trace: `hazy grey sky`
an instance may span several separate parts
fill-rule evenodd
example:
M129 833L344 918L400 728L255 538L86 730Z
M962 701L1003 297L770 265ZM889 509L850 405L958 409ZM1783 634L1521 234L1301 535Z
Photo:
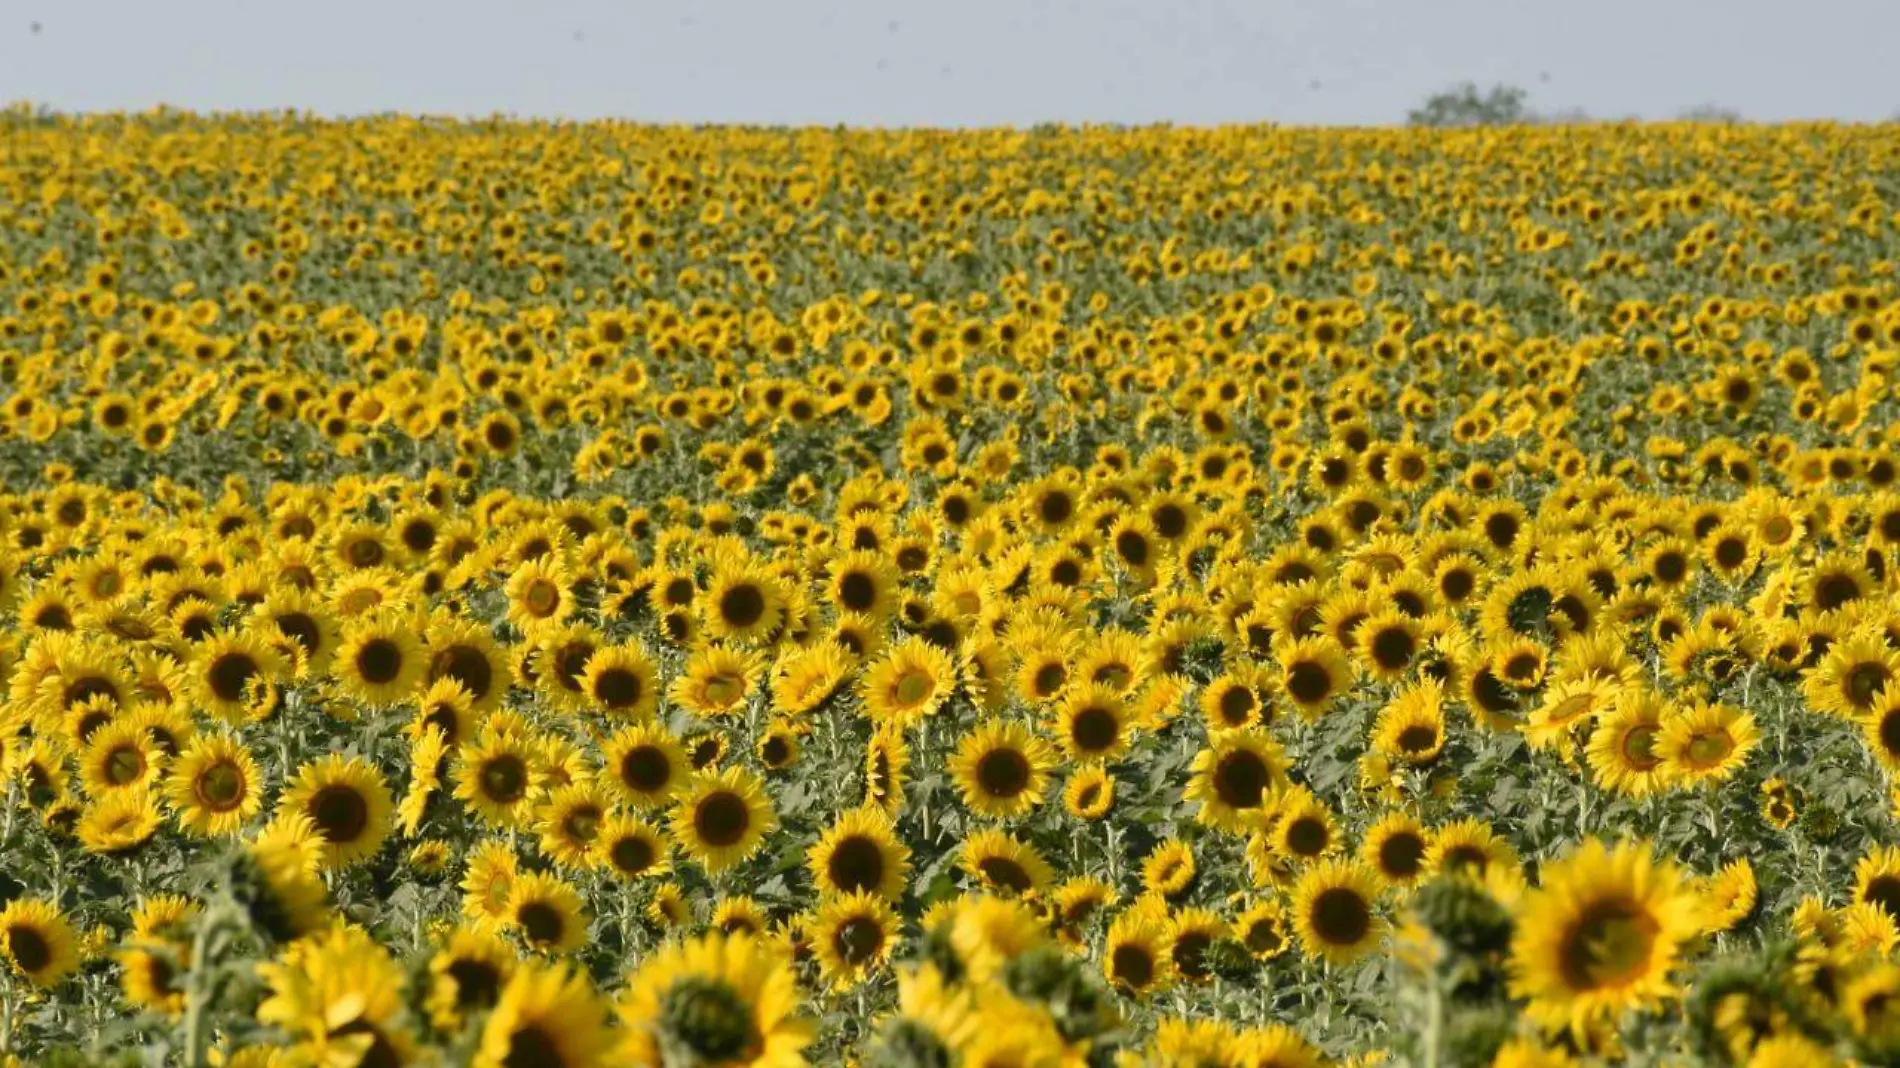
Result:
M0 100L29 100L65 109L143 108L160 102L199 109L308 108L325 114L382 111L775 123L1024 124L1038 121L1372 123L1396 121L1427 92L1459 79L1515 82L1531 90L1535 106L1661 118L1707 102L1736 108L1749 118L1881 119L1900 111L1900 0L859 0L320 0L0 0Z

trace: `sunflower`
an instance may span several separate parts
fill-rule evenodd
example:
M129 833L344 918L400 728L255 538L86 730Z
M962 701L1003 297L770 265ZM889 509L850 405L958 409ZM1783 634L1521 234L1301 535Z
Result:
M127 1001L138 1007L170 1016L181 1017L186 1007L186 990L181 980L192 965L189 926L200 909L196 903L173 894L142 899L133 914L133 930L114 955L121 968L121 984Z
M1752 865L1744 858L1731 863L1712 875L1696 879L1694 885L1702 899L1702 913L1703 931L1711 934L1733 928L1752 913L1758 901L1758 886ZM1894 936L1900 941L1900 930Z
M280 672L280 661L275 651L265 642L249 632L218 631L196 646L193 654L192 678L195 694L209 711L230 723L238 723L254 716L256 706L253 687L270 682Z
M1259 960L1270 960L1284 953L1291 941L1284 906L1277 901L1261 900L1250 906L1233 920L1230 926L1233 935L1252 956Z
M1170 955L1176 974L1188 982L1204 982L1213 976L1206 955L1214 944L1230 936L1228 923L1210 909L1188 908L1176 912L1169 920Z
M264 781L249 750L233 736L207 733L197 736L167 770L164 791L179 824L187 832L208 836L226 836L236 833L262 806Z
M31 742L12 747L0 760L0 771L19 782L21 800L34 809L44 808L64 795L68 786L67 756L64 743L55 738L35 738Z
M1829 612L1857 602L1869 596L1879 586L1864 564L1853 556L1842 553L1823 557L1808 572L1803 584L1807 603L1818 612Z
M776 812L756 775L739 767L695 776L680 793L672 819L673 836L687 853L710 873L719 873L752 855L777 826Z
M1440 755L1446 741L1442 686L1426 678L1402 691L1382 709L1373 728L1372 745L1375 750L1407 763L1418 765L1430 763Z
M1468 818L1443 824L1433 831L1423 861L1425 871L1435 876L1467 876L1481 881L1495 869L1509 870L1517 867L1518 859L1511 845L1483 820Z
M1165 914L1137 906L1122 912L1109 927L1103 949L1103 969L1105 977L1118 989L1138 997L1164 989L1175 979L1173 960L1169 950L1170 934Z
M326 844L314 824L300 813L284 812L245 845L249 866L242 899L253 927L271 939L286 943L321 927L329 917L324 886L318 876Z
M518 932L531 947L539 951L551 953L569 952L586 943L588 920L581 896L569 883L549 873L531 872L521 875L512 882L504 912L507 925Z
M605 771L626 800L636 808L647 809L662 807L683 786L690 771L687 755L678 738L658 725L643 725L624 728L609 738L603 747Z
M955 687L956 673L949 653L919 638L909 638L893 648L864 673L860 685L865 712L876 725L904 727L936 713Z
M708 634L723 640L747 644L756 644L764 641L778 630L784 618L785 595L778 582L770 573L754 565L739 565L717 572L700 604L701 618Z
M771 944L746 935L728 936L716 932L688 942L671 944L646 958L631 978L618 1010L626 1038L626 1057L635 1064L700 1064L736 1068L793 1068L804 1063L802 1051L813 1037L813 1027L796 1014L798 995L791 963Z
M877 894L890 900L901 897L908 878L910 850L897 836L887 816L875 808L858 808L847 812L823 833L807 853L807 863L818 891L825 895Z
M657 926L668 930L682 928L692 920L692 908L682 891L672 883L662 883L654 891L644 912L648 920Z
M333 754L303 766L288 785L280 802L280 812L299 813L311 822L324 842L323 861L325 868L345 868L372 859L390 832L393 809L392 797L376 768L361 758Z
M1249 665L1227 671L1211 680L1202 690L1198 702L1209 733L1271 724L1276 716L1271 705L1267 677L1257 666Z
M147 701L132 706L126 719L147 737L168 762L177 757L184 748L196 738L197 727L189 710L174 704L160 704Z
M1683 943L1696 934L1700 910L1697 899L1671 863L1656 860L1646 846L1628 843L1609 846L1592 837L1566 857L1544 867L1542 885L1523 903L1512 941L1510 962L1512 994L1528 999L1528 1015L1548 1028L1568 1027L1575 1033L1583 1033L1592 1023L1662 999L1672 992L1668 977Z
M1351 963L1375 947L1386 928L1376 909L1381 886L1376 870L1363 862L1342 859L1323 860L1306 869L1295 885L1292 896L1293 924L1306 955L1339 964Z
M1900 923L1900 848L1888 847L1875 847L1856 864L1853 900L1877 905Z
M1043 892L1053 879L1053 869L1034 847L1000 830L991 829L970 834L965 839L961 859L964 869L989 889L1019 895Z
M798 726L784 720L773 723L760 734L754 748L761 764L768 772L783 772L797 763L803 752L804 731Z
M1724 781L1737 771L1762 737L1752 715L1726 704L1698 702L1687 707L1665 721L1653 748L1662 761L1658 772L1668 781L1679 784Z
M1272 855L1296 863L1305 863L1335 852L1340 848L1339 833L1333 813L1308 789L1302 786L1291 786L1281 792L1264 812L1265 831L1263 838L1270 843Z
M426 668L424 650L413 630L391 618L373 616L357 619L345 629L332 667L340 686L346 694L371 706L389 706L407 699L415 692Z
M884 555L870 550L853 550L831 561L825 581L825 597L841 612L853 613L874 620L886 619L895 612L895 598L899 577L896 569Z
M365 1063L400 1066L410 1063L416 1054L413 1040L402 1030L399 1017L404 1007L404 973L385 948L359 927L339 926L304 941L295 952L258 966L258 974L271 991L255 1010L258 1021L288 1033L295 1040L289 1057L311 1064Z
M753 689L761 668L758 657L730 648L714 645L697 650L687 660L684 671L671 688L670 695L675 703L703 718L736 714L742 710Z
M538 1068L600 1068L620 1062L616 1056L617 1035L606 1025L607 1007L590 986L584 972L569 969L566 965L523 962L507 978L483 1024L473 1063L474 1068L517 1068L528 1065Z
M601 829L611 806L604 787L591 781L576 782L554 789L538 810L534 828L540 832L539 848L542 854L561 866L572 868L591 867L601 859L599 851Z
M1101 764L1084 764L1071 774L1064 788L1063 801L1065 810L1077 818L1094 821L1104 818L1112 810L1115 800L1115 780Z
M1360 849L1360 857L1367 864L1375 868L1386 883L1401 887L1415 883L1426 870L1426 858L1431 836L1417 817L1405 812L1395 811L1386 814L1368 828Z
M162 774L165 756L133 717L124 717L107 724L92 733L79 756L80 779L87 792L96 798L115 791L144 789Z
M1038 644L1021 651L1014 673L1014 693L1024 704L1042 705L1056 700L1062 696L1071 678L1070 655L1062 643L1052 641Z
M1106 762L1115 760L1129 747L1131 714L1122 693L1102 683L1086 682L1071 687L1056 711L1051 728L1071 759ZM1242 693L1252 700L1252 692L1241 688Z
M846 653L832 643L822 642L809 648L785 653L774 666L769 686L774 708L779 714L790 717L804 716L816 710L837 693L851 674L851 665Z
M252 612L267 634L272 629L291 647L289 654L299 675L321 675L328 671L337 649L339 640L335 618L314 593L292 586L277 586Z
M1096 633L1092 641L1082 647L1076 656L1073 677L1083 683L1100 684L1123 694L1131 693L1146 681L1147 669L1140 636L1120 628L1108 628Z
M1362 665L1373 677L1383 681L1395 681L1405 676L1422 647L1421 630L1418 622L1396 608L1375 612L1364 620L1355 631L1353 648Z
M589 705L583 681L587 665L594 653L606 644L602 635L591 627L571 623L539 631L533 642L521 648L533 650L526 667L520 672L524 681L530 681L559 707L576 711Z
M965 805L978 815L993 818L1012 818L1031 812L1041 803L1056 756L1051 745L1022 725L1012 721L994 720L982 724L966 735L945 767L960 791Z
M1069 880L1055 891L1050 906L1050 921L1057 935L1070 947L1080 949L1086 940L1086 928L1106 909L1113 906L1120 896L1112 886L1103 880L1087 876L1080 876Z
M638 879L662 874L670 869L671 843L660 828L644 820L618 813L611 816L601 825L597 839L599 856L606 867L624 879Z
M537 763L535 750L526 739L509 732L487 729L457 753L452 773L455 783L454 795L487 824L503 828L523 826L530 816L534 792L544 777Z
M1256 1068L1322 1068L1328 1062L1317 1048L1292 1027L1282 1024L1269 1024L1242 1031L1236 1036L1234 1062ZM1507 1066L1499 1062L1496 1068L1527 1068L1527 1066Z
M1197 819L1202 823L1234 834L1246 829L1247 815L1261 809L1284 784L1287 762L1281 748L1265 731L1226 731L1214 736L1195 758L1184 798L1199 803Z
M1851 718L1865 716L1874 708L1881 695L1900 674L1900 655L1887 645L1878 630L1865 627L1832 644L1817 666L1806 675L1802 689L1814 711Z
M464 895L463 913L473 919L499 922L507 916L507 905L519 873L519 861L511 845L502 839L489 839L474 847L469 854L464 875L460 885Z
M1585 678L1557 682L1547 687L1539 704L1528 716L1523 731L1527 743L1534 748L1551 750L1567 757L1574 752L1576 737L1604 709L1612 703L1620 687L1616 684L1594 678Z
M551 628L557 627L575 611L575 598L570 575L553 554L523 561L510 575L503 588L508 600L507 618L525 634L532 636Z
M720 899L712 911L709 927L729 935L746 934L763 937L767 932L768 920L763 908L750 896L740 895Z
M427 669L422 684L432 687L440 681L452 680L460 685L468 697L468 707L474 711L487 712L499 706L512 681L508 661L485 627L465 620L439 620L431 624L426 634Z
M1663 781L1662 759L1656 751L1664 720L1673 710L1661 697L1644 687L1634 687L1621 693L1608 712L1599 716L1597 725L1591 733L1586 752L1589 765L1599 784L1608 789L1631 796L1641 797L1655 791Z
M79 965L79 944L77 935L68 921L52 903L36 898L18 897L0 909L0 950L16 972L36 986L46 988L56 985Z
M1198 871L1191 847L1181 840L1172 838L1161 841L1144 859L1141 866L1143 886L1148 893L1171 901L1184 894L1194 885Z
M821 974L834 989L848 989L858 984L889 959L896 940L899 922L889 902L884 896L868 893L831 895L819 908L810 923L813 951L819 963Z
M868 1043L866 1063L907 1063L958 1064L961 1051L972 1045L986 1025L978 1012L973 992L963 984L947 982L939 969L932 964L900 971L897 978L898 1010L886 1018Z
M909 762L909 749L898 729L880 728L874 730L866 748L864 768L865 786L864 803L892 816L896 815L904 805L905 772Z
M853 664L873 659L881 655L884 650L886 624L869 618L844 612L835 619L828 630L830 644L836 647Z
M74 830L81 844L88 852L105 855L124 853L136 848L151 839L162 823L158 801L145 789L117 791L94 801L80 816Z
M582 691L595 707L616 717L641 721L651 718L656 707L659 694L656 673L652 662L643 651L631 646L607 646L597 650L588 658L581 682Z
M413 743L431 734L438 736L444 749L451 749L470 739L474 734L477 717L466 689L456 679L444 677L429 685L417 698L415 715L405 728Z
M1900 770L1900 687L1890 687L1883 690L1878 702L1858 719L1864 743L1884 768L1891 772Z
M1313 636L1292 641L1279 650L1277 658L1280 666L1280 689L1299 712L1309 719L1318 717L1352 683L1351 669L1343 650L1337 642L1328 637Z
M438 1029L456 1032L466 1021L495 1007L507 983L520 965L519 957L512 947L491 929L467 925L456 926L443 940L428 962L429 982L426 1005L430 1018Z

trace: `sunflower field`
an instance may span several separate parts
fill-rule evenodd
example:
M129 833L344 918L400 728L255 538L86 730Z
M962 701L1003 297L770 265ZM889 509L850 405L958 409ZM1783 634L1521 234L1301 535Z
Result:
M1635 124L1455 131L1119 128L876 131L154 113L74 117L15 107L0 118L0 1066L608 1068L1201 1068L1900 1065L1900 202L1900 126Z

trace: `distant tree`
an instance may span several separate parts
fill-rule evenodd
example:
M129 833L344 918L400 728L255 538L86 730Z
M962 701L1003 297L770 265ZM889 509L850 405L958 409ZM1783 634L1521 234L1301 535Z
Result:
M1712 104L1703 104L1683 112L1678 116L1681 121L1727 124L1742 123L1744 119L1738 110Z
M1408 123L1417 126L1440 127L1465 127L1518 124L1535 120L1527 106L1529 93L1522 88L1497 84L1481 92L1474 83L1468 81L1432 95L1419 107L1408 113Z

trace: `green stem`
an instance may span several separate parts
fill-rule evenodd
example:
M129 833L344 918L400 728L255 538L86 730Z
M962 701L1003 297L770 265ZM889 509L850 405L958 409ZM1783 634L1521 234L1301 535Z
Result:
M1438 1068L1440 1061L1440 1048L1442 1040L1444 1008L1439 977L1435 966L1427 972L1427 1012L1424 1037L1424 1068Z
M209 1049L211 1030L209 1020L211 1003L216 992L215 969L212 962L214 938L221 933L227 919L227 913L221 909L206 912L194 937L190 960L191 976L187 994L187 1007L184 1042L184 1068L209 1068Z
M12 1051L14 1006L13 987L11 978L0 974L0 1060L10 1056Z

